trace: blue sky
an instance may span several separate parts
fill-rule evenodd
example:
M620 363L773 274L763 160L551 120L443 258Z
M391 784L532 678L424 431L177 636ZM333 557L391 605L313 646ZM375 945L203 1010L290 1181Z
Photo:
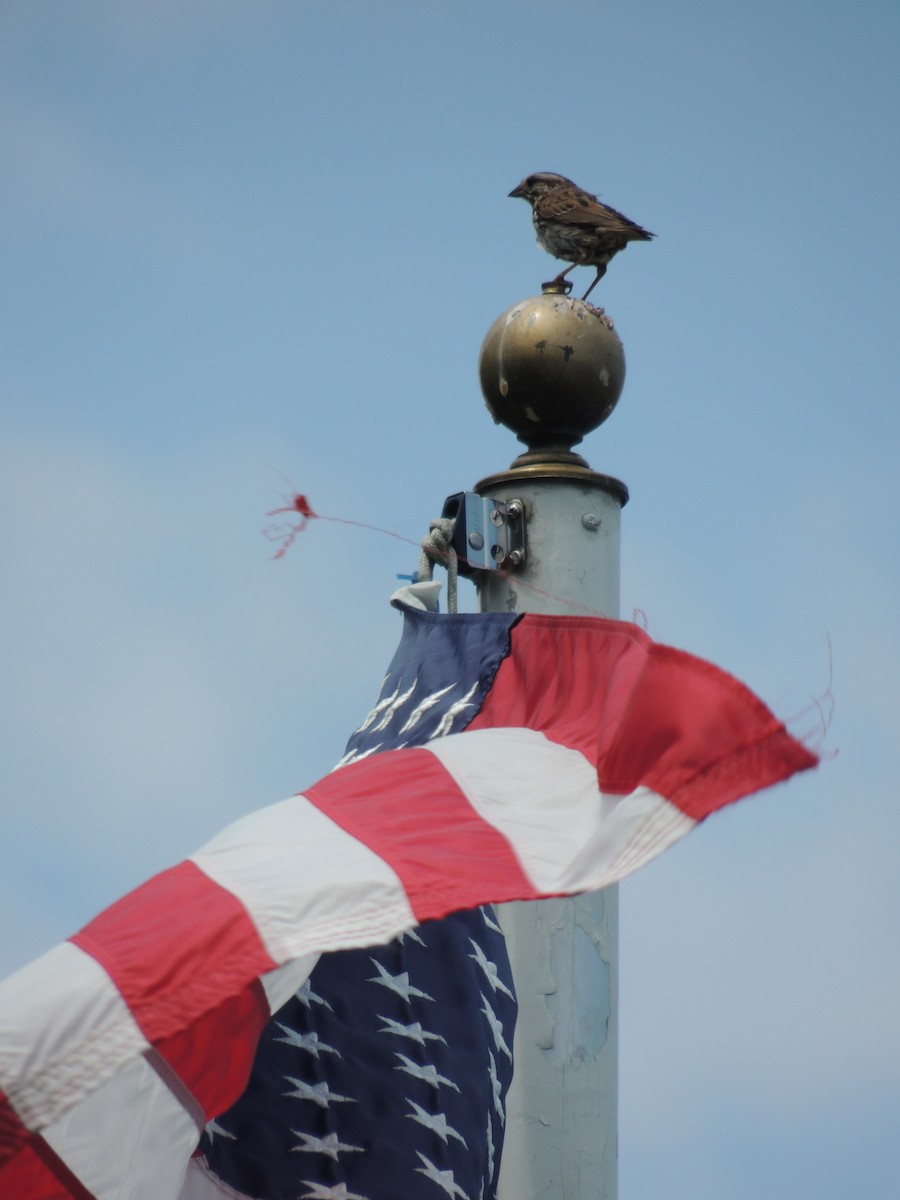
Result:
M633 496L623 516L622 614L643 609L652 636L708 657L745 680L787 719L831 686L836 706L821 769L724 813L621 889L621 1200L895 1197L900 1093L898 814L898 415L896 372L899 10L893 1L510 3L77 3L7 0L0 9L1 500L2 820L0 898L8 914L0 971L12 970L65 936L132 885L181 858L234 816L298 790L330 769L376 691L400 628L385 600L416 554L400 542L345 525L313 521L281 562L260 532L292 482L320 512L421 536L447 496L508 465L519 447L486 416L476 381L477 350L492 320L558 268L534 243L527 207L505 195L536 168L564 172L659 235L617 257L593 298L612 314L625 345L629 374L618 410L582 447L594 468L625 479Z

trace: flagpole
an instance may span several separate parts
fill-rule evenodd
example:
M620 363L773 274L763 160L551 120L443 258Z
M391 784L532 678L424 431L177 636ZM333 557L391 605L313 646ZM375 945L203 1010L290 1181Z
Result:
M484 339L479 366L482 390L494 420L511 428L528 447L506 471L483 479L474 487L486 513L485 533L467 526L470 554L483 536L493 551L491 568L476 575L481 610L619 617L620 512L629 495L620 481L593 471L571 447L609 416L622 390L625 366L621 342L603 311L569 298L553 284L499 316ZM518 992L519 1012L514 1051L515 1072L509 1100L498 1200L617 1200L618 893L612 888L576 898L503 906L500 912ZM491 530L500 532L491 546Z

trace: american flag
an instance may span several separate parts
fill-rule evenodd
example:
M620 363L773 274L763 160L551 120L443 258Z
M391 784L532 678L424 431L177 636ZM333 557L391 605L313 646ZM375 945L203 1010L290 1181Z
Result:
M350 742L348 762L299 794L238 819L189 858L137 887L69 939L0 984L0 1196L26 1200L203 1200L227 1197L357 1200L491 1196L496 1177L514 1002L499 935L477 905L576 893L605 887L649 862L715 811L818 761L745 686L709 663L654 642L632 624L593 618L503 614L447 616L405 608L402 645L373 712ZM239 1150L245 1175L228 1173Z
M503 1140L505 1099L511 1078L516 1002L504 937L491 909L484 907L420 925L384 947L339 952L323 957L304 986L274 1017L263 1034L248 1087L237 1105L207 1126L192 1171L208 1177L210 1197L220 1194L216 1183L225 1183L235 1196L264 1200L455 1200L494 1200ZM409 620L374 707L350 739L342 765L382 751L416 745L463 730L478 711L508 646L515 615L495 614L474 623L445 616L438 624ZM202 1184L195 1178L191 1193L202 1194Z

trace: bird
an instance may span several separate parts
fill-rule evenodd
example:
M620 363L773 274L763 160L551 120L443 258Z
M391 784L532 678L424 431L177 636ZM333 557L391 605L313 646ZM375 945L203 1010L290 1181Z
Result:
M523 198L532 206L532 217L538 243L551 255L571 264L550 283L570 285L566 277L575 266L586 265L595 266L597 273L582 299L586 300L605 272L610 259L631 241L649 241L655 236L616 210L602 203L598 197L581 189L571 180L561 175L548 172L537 172L527 176L509 194L509 198Z

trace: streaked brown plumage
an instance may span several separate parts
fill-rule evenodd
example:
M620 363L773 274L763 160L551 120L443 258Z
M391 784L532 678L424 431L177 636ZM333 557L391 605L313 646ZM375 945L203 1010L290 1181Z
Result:
M597 274L582 299L587 297L604 274L609 260L632 240L651 240L655 236L561 175L547 172L538 172L528 176L509 193L509 197L526 199L531 205L533 222L539 244L552 256L571 263L552 282L560 284L575 266L588 265L597 267Z

